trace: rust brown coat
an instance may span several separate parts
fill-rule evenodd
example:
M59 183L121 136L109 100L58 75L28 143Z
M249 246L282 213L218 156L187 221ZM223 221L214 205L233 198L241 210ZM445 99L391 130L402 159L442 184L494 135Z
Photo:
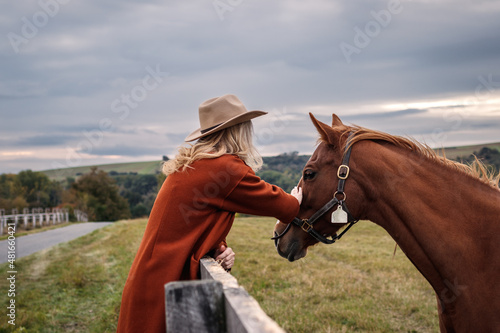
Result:
M167 178L159 192L150 216L142 241L131 268L123 292L117 333L166 332L164 297L164 285L168 282L182 280L191 280L199 278L199 260L208 253L214 250L224 241L231 228L236 212L265 216L272 216L288 224L298 213L299 205L296 199L279 188L263 181L241 159L233 155L225 155L218 158L198 160L192 164L193 169L172 174Z

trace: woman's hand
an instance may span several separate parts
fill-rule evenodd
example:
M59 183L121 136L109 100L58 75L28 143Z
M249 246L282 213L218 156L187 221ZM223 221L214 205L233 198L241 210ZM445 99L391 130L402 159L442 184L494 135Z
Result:
M301 204L302 200L302 188L297 186L292 189L291 194L293 196L298 200L299 205Z
M222 243L215 253L215 259L226 271L230 271L234 263L235 259L235 255L234 251L230 248L225 246Z

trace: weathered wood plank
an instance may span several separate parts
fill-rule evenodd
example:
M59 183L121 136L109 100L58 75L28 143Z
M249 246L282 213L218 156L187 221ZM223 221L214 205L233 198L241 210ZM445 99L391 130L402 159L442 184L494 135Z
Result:
M221 282L224 290L226 314L226 323L228 332L257 333L286 333L279 325L266 315L259 305L257 301L246 292L243 287L239 286L237 280L230 274L225 271L213 258L205 257L200 261L200 271L202 279L212 280L216 280Z
M222 333L226 332L226 326L223 289L221 282L217 281L202 280L200 281L178 281L165 284L165 302L167 333L187 332L200 333Z

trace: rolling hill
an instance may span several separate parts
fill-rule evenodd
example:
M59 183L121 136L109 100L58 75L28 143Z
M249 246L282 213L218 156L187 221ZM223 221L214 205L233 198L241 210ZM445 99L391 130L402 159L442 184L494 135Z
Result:
M465 146L455 147L448 147L444 148L445 156L449 159L456 160L461 157L467 157L476 152L478 152L484 147L500 151L500 141L495 143L483 144ZM437 149L438 153L442 149Z
M54 169L41 171L54 180L63 180L69 177L75 178L82 174L89 172L92 166L109 173L113 171L117 173L128 174L157 174L161 172L161 160L155 161L134 162L124 163L106 164L100 165L84 166L62 169ZM436 149L440 155L443 150L446 157L453 160L459 160L467 157L485 147L500 151L500 142L483 144L455 147L448 147L441 149ZM264 157L265 166L263 170L265 170L267 165L273 165L277 163L282 163L283 157L288 157L293 159L294 164L298 163L302 165L294 165L294 170L298 167L301 169L307 160L307 155L298 155L301 158L298 158L296 153L287 153L276 156L272 156Z
M61 169L54 169L41 171L53 180L63 180L67 177L77 177L82 174L87 173L94 167L109 173L113 171L119 173L154 174L161 172L161 166L162 160L156 161L134 162L120 163L108 164L85 166L76 167Z

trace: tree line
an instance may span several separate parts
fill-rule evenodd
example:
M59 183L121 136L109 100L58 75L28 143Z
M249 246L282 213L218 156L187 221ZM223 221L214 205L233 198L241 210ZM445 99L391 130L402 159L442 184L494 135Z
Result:
M90 172L73 177L68 177L63 181L52 180L42 172L27 170L22 171L17 174L0 174L0 207L9 211L15 208L20 212L25 208L67 208L70 212L70 217L74 218L73 210L77 209L86 212L90 221L107 221L148 216L152 208L158 192L166 177L158 171L157 174L138 174L134 172L124 173L113 171L107 173L93 166ZM265 180L282 188L288 192L295 186L300 178L302 168L309 156L299 156L297 152L292 152L273 157L264 157L264 167L257 174Z
M89 220L94 221L111 221L130 217L130 212L127 200L119 194L115 181L105 172L93 167L90 172L81 176L76 180L70 177L64 182L51 181L48 176L41 172L36 172L29 170L22 171L17 174L0 174L0 207L8 211L14 209L21 211L25 208L67 208L70 213L70 219L75 221L74 210L78 209L87 213Z
M113 171L107 173L94 166L90 172L81 175L76 178L69 177L64 181L59 181L52 180L42 172L36 172L29 170L22 171L17 174L0 174L0 207L9 210L16 207L20 212L24 208L51 207L68 208L71 215L75 208L86 212L90 221L107 221L148 216L154 203L157 194L166 177L159 172L155 174L120 173ZM309 155L299 155L296 151L271 157L263 157L264 165L257 175L267 182L278 186L289 192L297 184L301 177L302 170L310 157ZM463 163L472 162L475 155L486 164L492 166L497 173L500 169L500 151L485 147L472 155L456 158Z

